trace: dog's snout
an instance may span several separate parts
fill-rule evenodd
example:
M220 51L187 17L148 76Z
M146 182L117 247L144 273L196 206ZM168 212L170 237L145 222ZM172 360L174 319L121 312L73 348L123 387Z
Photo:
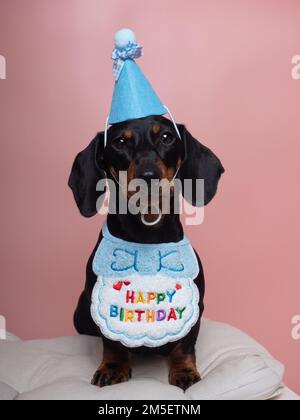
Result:
M158 165L156 163L156 156L153 152L149 152L148 151L147 156L137 156L135 160L136 169L135 173L135 177L143 180L150 184L152 180L160 180L161 176L160 169Z
M141 175L142 178L147 181L147 180L152 179L158 178L159 175L158 172L152 169L148 169L150 170L145 170Z
M143 168L137 169L136 173L136 177L142 179L148 183L151 183L152 180L159 180L160 178L160 174L158 168L152 167L150 168Z

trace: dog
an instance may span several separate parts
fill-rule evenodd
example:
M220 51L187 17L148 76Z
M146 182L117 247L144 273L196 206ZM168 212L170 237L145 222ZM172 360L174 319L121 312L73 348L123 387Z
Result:
M170 181L175 177L181 180L191 179L193 183L192 191L183 191L183 197L193 205L198 205L196 197L196 179L204 179L203 205L209 203L216 193L218 182L224 169L218 157L209 149L194 138L183 124L176 124L181 138L170 120L162 116L151 116L118 123L109 128L106 148L104 144L104 133L100 131L87 147L77 155L73 164L68 184L72 190L77 205L81 214L87 218L97 214L96 203L104 193L95 189L99 179L110 179L119 189L118 174L122 171L127 171L128 181L138 177L148 182L154 179L166 179ZM103 341L103 358L90 383L101 387L127 381L131 378L130 353L137 352L144 354L158 354L168 357L170 362L169 383L185 390L201 379L196 365L195 346L200 327L201 318L204 308L203 300L205 289L204 276L201 261L196 252L198 274L194 281L199 292L199 315L197 321L186 335L179 340L170 342L158 347L143 346L130 348L118 341L112 340L103 335L100 329L93 320L91 314L92 293L97 279L92 266L96 251L103 238L102 231L87 264L85 285L74 314L74 324L78 333L101 337ZM141 214L107 214L107 226L111 234L126 241L145 244L156 244L180 241L183 237L183 229L179 216L171 210L170 214L163 214L158 224L144 224L141 220ZM148 216L150 223L155 216L150 212Z

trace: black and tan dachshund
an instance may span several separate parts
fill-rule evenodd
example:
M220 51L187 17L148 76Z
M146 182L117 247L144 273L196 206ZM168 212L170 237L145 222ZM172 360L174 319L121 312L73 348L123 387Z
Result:
M115 124L109 128L107 144L104 148L104 132L98 133L88 146L75 159L69 179L69 185L73 191L74 197L81 214L87 218L97 214L96 203L102 193L96 190L98 180L107 177L115 182L120 171L127 171L128 181L134 178L151 179L161 179L166 178L170 181L175 176L181 180L193 179L193 191L183 191L183 197L193 205L200 205L196 201L196 179L204 179L204 194L202 204L207 204L215 196L219 179L224 170L220 161L212 151L193 138L184 125L177 125L181 138L180 139L171 121L161 116L152 116ZM177 341L168 343L160 347L152 348L146 347L128 348L119 342L110 340L103 336L91 316L91 296L97 277L92 270L92 264L95 253L102 238L102 232L87 263L85 288L80 297L74 316L75 327L79 333L103 337L103 359L92 380L93 384L100 387L126 381L131 377L131 371L129 355L131 351L166 355L170 360L169 382L185 390L200 379L195 360L195 345L199 331L201 317L203 312L204 278L201 262L196 252L200 272L194 281L199 289L199 319L186 336ZM153 226L148 226L142 223L140 214L107 214L107 226L113 236L132 242L155 244L180 241L183 237L183 230L179 216L171 209L170 214L164 214L159 223ZM118 181L115 186L119 188Z

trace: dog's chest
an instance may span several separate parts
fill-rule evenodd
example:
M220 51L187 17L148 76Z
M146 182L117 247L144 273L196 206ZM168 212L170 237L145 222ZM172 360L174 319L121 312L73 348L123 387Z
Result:
M102 232L104 236L95 254L93 262L93 270L97 276L97 281L94 287L92 298L91 312L94 322L98 325L105 336L112 340L119 341L129 347L136 347L140 346L157 347L184 337L197 321L199 314L199 293L194 281L199 272L198 262L192 247L186 238L177 243L155 244L140 244L124 241L111 235L105 225Z

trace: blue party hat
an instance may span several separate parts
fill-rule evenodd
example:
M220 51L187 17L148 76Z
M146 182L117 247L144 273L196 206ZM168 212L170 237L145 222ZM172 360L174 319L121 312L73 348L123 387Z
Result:
M112 58L114 61L113 68L113 72L115 79L115 85L110 112L106 120L104 132L104 146L107 146L107 133L109 124L114 124L132 119L142 118L153 115L161 115L168 114L173 124L179 138L181 138L180 133L172 115L168 108L162 103L139 67L134 60L142 55L142 47L136 43L135 34L129 29L122 29L115 34L115 47L112 53Z
M115 34L115 49L113 50L112 57L114 61L113 71L115 78L115 84L108 124L114 124L131 119L135 119L145 117L152 115L162 115L168 112L166 108L162 103L143 73L134 60L136 58L140 57L142 53L141 48L136 42L134 33L128 29L122 29Z

